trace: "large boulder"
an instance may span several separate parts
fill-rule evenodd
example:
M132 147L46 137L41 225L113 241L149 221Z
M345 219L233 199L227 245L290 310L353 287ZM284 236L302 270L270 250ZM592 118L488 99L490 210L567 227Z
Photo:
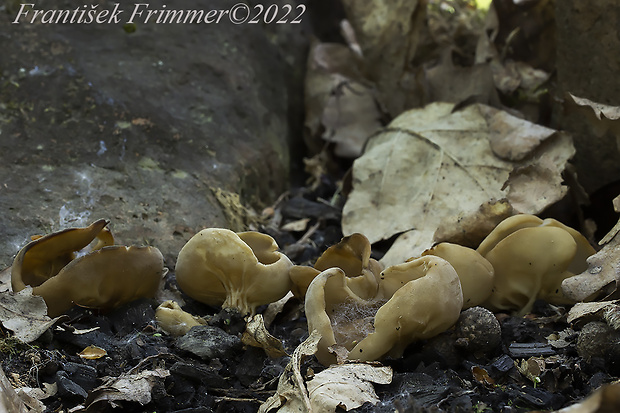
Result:
M16 251L33 236L103 218L110 219L113 232L122 244L151 244L160 248L170 266L184 242L202 227L223 226L239 231L244 225L241 204L258 206L269 202L286 188L289 168L289 116L300 98L289 99L291 90L301 91L301 76L291 75L291 68L304 60L304 41L300 25L219 24L145 23L137 18L134 26L125 24L135 4L120 3L124 13L119 24L46 24L25 18L13 25L21 4L16 3L0 16L0 171L0 267L9 266ZM224 0L167 2L167 9L229 9L233 3ZM35 9L75 10L75 2L63 1L52 4L35 3ZM99 2L98 10L114 10L114 1ZM300 46L283 49L282 44Z

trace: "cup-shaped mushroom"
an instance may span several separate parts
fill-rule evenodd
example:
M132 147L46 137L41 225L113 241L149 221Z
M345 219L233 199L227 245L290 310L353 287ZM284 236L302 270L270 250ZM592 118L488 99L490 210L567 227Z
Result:
M490 262L481 255L477 251L470 248L446 242L442 242L423 252L421 256L432 255L440 257L449 262L455 269L459 277L461 284L463 296L463 307L464 309L480 305L488 298L492 291L494 275L494 270Z
M21 249L14 260L11 269L12 289L17 292L28 286L36 287L53 277L64 267L74 259L77 253L83 250L96 239L96 243L92 246L91 251L114 244L113 235L105 228L108 223L105 219L101 219L84 228L71 228L36 238Z
M75 305L91 308L104 309L114 308L138 298L154 296L164 275L163 258L159 250L153 247L140 247L108 246L114 241L111 233L104 228L108 222L104 220L100 220L84 228L73 228L54 233L38 238L25 246L17 255L11 268L12 287L14 291L19 291L29 286L33 287L33 294L41 296L47 304L49 317L54 317L65 312Z
M543 220L534 215L528 214L519 214L506 218L501 222L486 236L477 249L477 250L483 257L496 246L495 245L508 236L520 229L539 226L542 224Z
M209 228L201 231L190 239L181 250L178 256L176 267L176 279L182 291L194 299L209 305L236 309L242 314L254 314L258 306L276 301L285 296L290 289L291 283L288 273L292 263L286 256L278 251L278 246L273 238L267 235L252 231L236 233L227 229L217 228Z
M348 351L348 358L352 360L377 360L386 356L400 357L406 346L416 340L429 338L444 331L457 321L463 304L460 282L454 268L444 259L433 256L428 256L390 267L383 271L377 295L370 299L364 299L355 294L348 285L344 272L336 267L322 272L311 282L306 296L305 307L309 331L318 330L322 336L316 355L318 360L326 366L338 361L333 351L339 348Z
M378 278L382 268L379 262L371 258L371 245L367 238L358 232L344 238L338 243L328 248L317 260L313 267L301 266L293 266L290 270L290 277L293 284L292 290L296 297L303 299L312 280L321 272L334 267L341 268L349 279L348 283L350 288L359 296L365 298L373 297L377 293Z
M486 256L487 260L492 264L495 270L495 279L492 294L484 305L492 310L516 310L520 314L524 314L530 311L536 298L544 299L555 304L565 304L561 292L561 282L574 274L567 271L577 250L576 244L572 236L561 228L553 227L533 227L518 230L499 242Z
M374 319L374 331L356 345L349 354L348 359L368 361L375 360L388 356L394 358L401 357L406 347L412 342L433 337L445 331L457 322L463 305L463 298L460 281L456 271L449 262L437 256L427 255L407 262L386 268L382 273L383 279L380 285L380 293L390 295L389 300L379 308Z
M554 304L567 304L575 302L564 296L561 286L562 281L587 268L586 258L594 253L594 249L579 232L553 219L541 219L531 215L518 215L506 219L495 228L480 245L478 250L492 265L495 271L493 292L484 305L493 310L513 310L520 314L524 314L530 311L536 299L542 299Z

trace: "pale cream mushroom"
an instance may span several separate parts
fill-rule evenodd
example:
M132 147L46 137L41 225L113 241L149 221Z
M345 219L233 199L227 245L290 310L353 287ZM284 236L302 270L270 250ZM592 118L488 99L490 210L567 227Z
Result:
M398 265L389 267L382 272L377 295L370 299L362 299L349 288L344 272L337 268L328 269L317 276L309 286L305 303L309 331L318 330L322 336L316 356L322 364L327 365L337 362L336 352L351 360L376 360L386 357L400 357L407 346L414 341L432 337L446 330L457 321L463 304L463 300L459 278L453 267L442 258L429 255Z
M252 231L236 233L227 229L217 228L209 228L201 231L190 239L181 250L178 256L176 267L176 278L180 288L184 293L198 301L214 306L237 309L243 315L254 314L258 306L276 301L285 296L290 289L291 283L288 273L292 263L286 256L278 251L278 246L273 238L267 235Z
M569 304L575 302L563 295L561 287L562 281L587 268L586 258L594 253L594 249L579 232L552 219L543 220L531 215L517 215L502 222L481 244L478 250L492 265L495 271L495 279L492 294L484 305L492 310L513 310L520 314L524 314L530 311L536 299L542 299L554 304Z
M333 267L341 268L348 278L348 285L357 295L363 298L373 297L377 293L378 278L383 266L379 262L371 258L371 244L365 236L358 232L344 238L338 243L328 248L317 260L313 267L296 265L290 269L289 274L293 284L292 290L296 297L303 299L312 280L321 272Z
M432 255L440 257L449 262L455 269L460 279L463 295L463 307L464 309L480 305L488 298L492 291L494 275L494 269L490 262L481 255L475 250L452 243L442 242L423 252L421 256Z

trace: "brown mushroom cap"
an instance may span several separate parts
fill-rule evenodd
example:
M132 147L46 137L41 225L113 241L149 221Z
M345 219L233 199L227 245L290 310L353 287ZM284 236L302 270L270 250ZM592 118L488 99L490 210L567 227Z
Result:
M422 253L422 256L428 255L432 255L440 257L446 260L454 267L460 279L463 295L463 309L480 305L488 298L492 291L494 275L494 269L490 262L481 255L475 250L455 244L444 242L436 245Z
M41 237L37 238L22 248L17 255L11 268L12 291L20 291L27 286L38 286L57 274L65 266L75 258L75 253L85 248L97 237L102 237L95 248L100 248L107 245L112 245L114 241L109 231L103 232L104 228L108 223L105 219L101 219L84 228L70 228Z
M497 225L487 237L482 241L477 250L482 256L486 256L490 250L494 248L496 244L518 230L524 228L528 228L538 226L542 224L543 220L534 215L528 214L518 214L505 219Z
M33 294L42 296L46 301L48 308L48 316L53 317L63 313L74 305L105 310L115 308L142 297L153 297L157 291L164 274L163 257L160 251L156 247L116 246L109 246L95 251L77 258L65 266L59 273L42 284L33 288Z
M111 233L104 228L109 223L105 220L100 220L84 228L73 228L50 234L39 238L26 245L17 255L11 269L12 286L14 291L19 291L29 286L33 287L33 294L42 296L47 303L49 317L54 317L63 313L75 305L104 309L112 308L141 297L153 296L160 284L164 271L162 254L155 247L137 247L107 246L114 242ZM75 258L77 252L82 250L97 238L90 252Z
M189 240L181 250L177 259L176 272L177 281L182 291L191 297L206 304L238 309L242 314L253 314L258 306L276 301L284 296L290 289L291 282L288 273L292 263L285 255L277 251L278 247L274 239L267 235L251 231L237 234L227 229L217 228L209 228L201 231Z
M293 284L292 290L296 297L303 299L312 280L321 272L334 267L341 268L349 279L349 287L359 296L365 298L374 296L377 291L378 277L383 267L379 262L371 258L371 244L363 234L355 233L344 238L338 243L328 248L317 260L313 268L305 266L292 266L289 274Z

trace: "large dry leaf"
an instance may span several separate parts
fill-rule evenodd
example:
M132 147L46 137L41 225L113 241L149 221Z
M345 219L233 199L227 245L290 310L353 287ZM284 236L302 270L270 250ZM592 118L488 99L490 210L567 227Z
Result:
M424 70L424 81L428 95L428 101L437 101L459 103L474 98L476 102L485 103L495 106L500 106L499 98L494 84L490 66L486 63L473 65L468 67L455 66L452 61L452 49L445 49L439 62L436 66Z
M29 343L35 340L54 324L59 317L52 319L47 316L47 307L42 297L32 295L32 288L29 287L17 293L6 291L0 293L0 322L8 329L13 331L17 339L25 343Z
M506 198L517 212L535 214L563 197L567 191L557 178L548 182L549 177L559 177L574 150L570 136L545 128L534 126L507 113L481 104L472 105L453 113L454 104L434 103L423 108L411 110L398 117L381 133L369 140L365 153L355 161L353 168L353 189L344 207L342 227L346 236L355 232L364 233L372 243L412 229L417 233L403 250L411 253L392 257L395 262L415 255L431 245L434 234L440 224L456 223L458 216L476 211L486 202ZM510 142L504 138L509 135Z
M391 383L392 377L392 371L390 367L380 366L374 366L369 364L355 363L354 364L334 365L318 373L307 384L311 404L314 412L335 412L338 406L348 411L358 407L368 402L374 405L380 401L375 392L372 383L387 384Z

